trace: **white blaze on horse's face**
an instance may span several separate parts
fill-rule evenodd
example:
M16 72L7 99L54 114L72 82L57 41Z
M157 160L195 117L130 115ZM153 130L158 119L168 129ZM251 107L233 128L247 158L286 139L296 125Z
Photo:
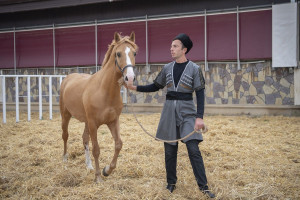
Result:
M127 79L129 84L133 84L133 83L135 76L133 69L132 63L130 58L129 54L131 50L129 47L126 47L125 52L126 58L126 62L127 66L129 65L129 67L128 66L126 72L125 79L126 81Z
M130 50L129 46L128 48L127 46L125 50L126 58L127 65L132 65L129 55Z

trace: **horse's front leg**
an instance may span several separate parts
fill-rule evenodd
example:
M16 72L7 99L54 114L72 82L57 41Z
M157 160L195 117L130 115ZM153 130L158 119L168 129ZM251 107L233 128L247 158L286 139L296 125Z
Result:
M111 163L104 168L103 171L103 175L106 176L110 175L113 170L114 169L116 168L117 160L119 154L122 148L122 141L120 137L120 130L119 123L119 119L116 120L116 121L110 124L108 124L108 126L114 139L115 143L115 149L114 156Z
M99 145L97 139L97 131L98 127L96 126L94 122L88 122L88 127L90 136L92 143L92 152L94 157L96 170L95 173L95 182L97 183L102 182L102 180L100 176L99 160L100 150Z

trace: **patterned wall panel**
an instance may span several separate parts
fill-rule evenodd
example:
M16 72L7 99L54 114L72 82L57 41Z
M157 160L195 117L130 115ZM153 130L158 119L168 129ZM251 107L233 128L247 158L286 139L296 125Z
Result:
M241 70L237 70L236 64L209 64L209 71L204 72L204 65L199 64L203 71L206 82L205 92L206 96L206 104L211 104L220 105L229 104L245 105L249 104L266 105L294 105L294 73L292 68L281 68L271 69L271 62L261 62L263 63L245 64L241 64ZM129 102L133 102L143 104L163 104L165 100L166 88L157 92L151 93L146 93L130 92L130 97ZM145 66L137 66L135 70L137 82L137 84L142 85L151 84L164 65L152 65L148 74ZM15 102L15 79L11 78L6 81L6 94L7 102ZM68 69L57 69L58 74L67 74L77 72L91 74L95 72L95 68L75 68ZM27 102L27 82L26 78L19 78L19 88L20 102ZM31 102L38 102L38 78L31 78ZM59 103L59 78L53 78L52 83L53 103ZM43 103L49 102L49 78L43 78ZM22 69L18 74L37 74L33 69ZM47 69L39 70L39 74L51 74L53 70ZM6 74L11 74L8 70Z

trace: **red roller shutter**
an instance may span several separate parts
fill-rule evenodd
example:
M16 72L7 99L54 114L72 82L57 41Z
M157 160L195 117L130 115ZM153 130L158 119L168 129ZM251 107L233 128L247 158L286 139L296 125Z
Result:
M41 30L37 31L16 32L16 52L17 68L34 67L42 67L53 66L53 35L52 30Z
M146 30L145 22L132 22L128 23L119 23L115 24L99 25L98 28L98 57L99 65L101 64L103 60L108 47L111 43L114 38L114 33L117 32L121 33L122 36L130 36L131 32L134 31L135 33L136 44L137 44L139 48L138 51L136 58L136 63L145 63L146 61L146 37L145 28Z
M236 60L237 58L237 18L236 14L222 14L220 15L215 15L207 16L207 31L208 59L209 61L222 60Z
M95 26L86 26L88 27L65 28L55 29L56 40L56 58L57 66L78 66L91 65L95 65Z
M272 56L272 10L263 10L265 11L260 11L248 12L240 13L239 18L240 16L240 59L248 60L255 59L266 59L264 58L270 59Z
M14 68L14 38L13 33L0 33L0 68Z
M187 54L187 58L194 61L204 60L204 17L190 17L186 18L181 18L161 20L157 20L149 21L148 25L149 37L149 62L155 63L162 62L169 62L173 60L170 54L170 48L173 38L177 36L180 33L185 33L190 36L191 40L192 40L194 45L190 52Z

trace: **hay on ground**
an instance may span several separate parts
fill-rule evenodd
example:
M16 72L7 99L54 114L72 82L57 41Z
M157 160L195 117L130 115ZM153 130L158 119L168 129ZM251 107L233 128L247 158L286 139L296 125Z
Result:
M70 135L68 145L69 159L67 163L62 163L63 143L61 136L60 117L58 113L54 114L53 120L38 120L38 113L33 113L31 122L26 122L27 114L21 112L21 122L15 124L13 112L8 112L7 124L0 124L0 167L0 199L159 199L206 199L198 190L184 143L179 145L177 174L178 178L177 188L172 195L165 190L166 183L164 161L163 144L146 135L137 124L132 114L121 114L121 136L124 144L119 157L116 170L108 177L103 177L103 182L99 184L94 184L94 172L86 170L84 153L81 136L85 125L72 118L69 128ZM258 117L242 116L206 116L205 121L209 128L209 132L204 135L204 140L200 146L205 165L210 188L214 191L219 199L300 199L300 117L267 116ZM98 131L98 139L100 147L100 169L110 163L113 156L114 144L111 134L106 126L101 126ZM148 131L155 135L160 114L139 114L139 119ZM47 114L43 113L45 119Z

